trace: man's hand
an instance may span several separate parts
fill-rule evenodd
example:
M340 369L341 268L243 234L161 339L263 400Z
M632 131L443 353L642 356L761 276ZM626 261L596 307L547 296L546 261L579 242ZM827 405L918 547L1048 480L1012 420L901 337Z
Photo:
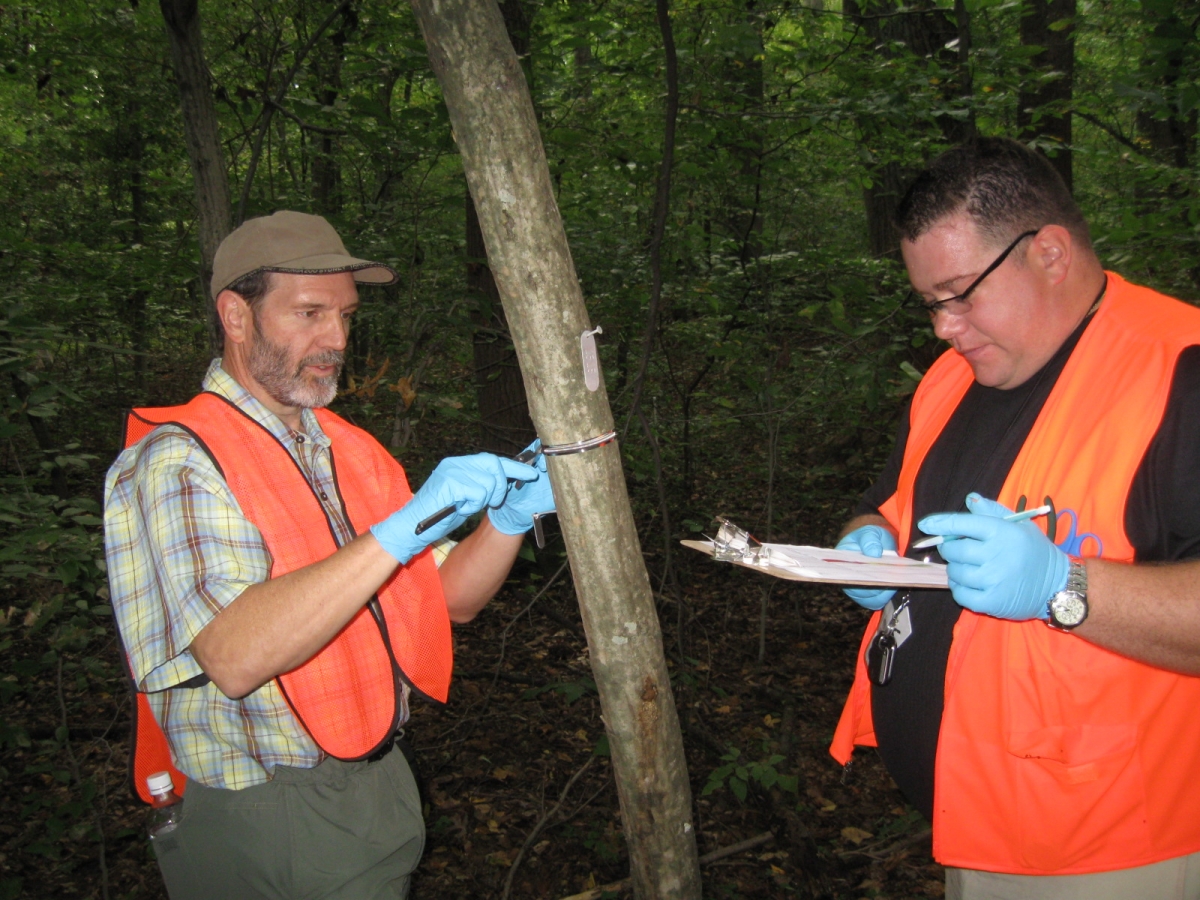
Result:
M885 550L897 551L896 541L890 531L878 525L864 525L846 534L837 544L836 549L861 553L866 556L879 559ZM871 610L877 610L883 608L896 592L892 589L856 588L843 588L845 594L860 605Z
M954 599L962 606L975 612L1009 620L1048 619L1048 600L1066 587L1070 558L1049 540L1032 521L1007 522L1002 519L1012 511L998 503L974 493L967 496L968 513L929 515L917 525L926 534L959 536L959 540L947 541L938 548L948 563L947 574Z
M531 466L487 453L481 453L470 456L448 458L441 461L414 497L401 509L385 520L372 526L370 530L382 547L401 564L405 564L428 545L450 533L471 515L485 508L494 509L503 505L510 490L510 481L537 482L541 473ZM419 523L452 504L454 511L419 535L414 532Z
M514 535L525 534L533 525L533 515L555 512L556 508L548 473L545 456L540 453L541 441L537 438L523 453L534 451L538 453L531 464L540 474L534 481L525 481L521 487L509 490L502 505L488 509L487 515L494 527L503 534Z

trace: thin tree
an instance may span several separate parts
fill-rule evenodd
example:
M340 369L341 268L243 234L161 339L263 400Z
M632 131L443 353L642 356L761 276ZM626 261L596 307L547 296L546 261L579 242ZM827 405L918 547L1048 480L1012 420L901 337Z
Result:
M678 62L668 0L656 0L656 14L664 46L665 78L664 134L662 155L656 186L649 251L651 274L651 291L638 372L634 382L629 418L637 417L651 451L664 541L662 575L659 588L668 588L676 607L676 652L681 660L685 653L686 608L673 562L674 535L659 442L641 404L650 359L660 326L663 282L662 249L670 203L679 102Z
M1018 129L1023 140L1036 140L1070 190L1073 184L1071 107L1074 79L1074 47L1076 0L1026 0L1021 13L1020 35L1022 46L1038 50L1030 59L1030 70L1018 97Z
M219 244L230 231L231 215L231 199L208 70L204 56L198 0L160 0L160 7L165 22L175 79L179 92L187 153L194 180L201 265L199 275L201 295L205 297L211 340L216 347L215 318L209 288L214 257Z
M590 324L558 209L531 99L495 0L412 0L445 101L525 380L532 420L546 445L568 444L610 433L614 423L603 384L593 393L585 388L579 337ZM689 785L678 718L664 657L661 634L615 443L589 451L550 458L550 470L610 745L636 897L645 898L700 898L701 890Z

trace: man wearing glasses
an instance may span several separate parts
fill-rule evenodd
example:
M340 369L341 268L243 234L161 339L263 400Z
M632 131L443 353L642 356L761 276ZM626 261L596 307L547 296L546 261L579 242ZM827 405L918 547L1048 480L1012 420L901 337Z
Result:
M947 560L950 591L846 590L852 599L875 613L864 637L854 684L830 752L847 764L855 744L876 746L904 795L933 822L933 855L946 866L948 898L1200 898L1200 513L1200 310L1105 272L1091 246L1087 224L1058 175L1040 155L1010 140L984 139L945 153L917 178L897 210L909 280L948 349L926 373L903 419L895 450L878 482L866 493L838 546L878 557L886 550ZM1012 512L1046 505L1050 513L1030 521L1005 521ZM946 536L938 551L909 549L926 534Z

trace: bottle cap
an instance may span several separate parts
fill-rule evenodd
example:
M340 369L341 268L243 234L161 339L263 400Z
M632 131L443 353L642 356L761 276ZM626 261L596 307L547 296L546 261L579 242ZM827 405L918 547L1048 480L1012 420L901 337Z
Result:
M151 794L162 794L170 792L174 790L173 780L169 772L164 772L153 773L147 779L147 786Z

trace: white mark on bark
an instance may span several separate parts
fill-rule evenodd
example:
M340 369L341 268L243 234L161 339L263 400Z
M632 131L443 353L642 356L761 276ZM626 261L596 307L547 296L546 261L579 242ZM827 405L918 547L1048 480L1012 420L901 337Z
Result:
M624 629L630 634L636 634L638 630L638 626L636 622L624 622Z
M618 645L622 645L627 644L629 639L620 635L616 635L611 638L613 644Z

